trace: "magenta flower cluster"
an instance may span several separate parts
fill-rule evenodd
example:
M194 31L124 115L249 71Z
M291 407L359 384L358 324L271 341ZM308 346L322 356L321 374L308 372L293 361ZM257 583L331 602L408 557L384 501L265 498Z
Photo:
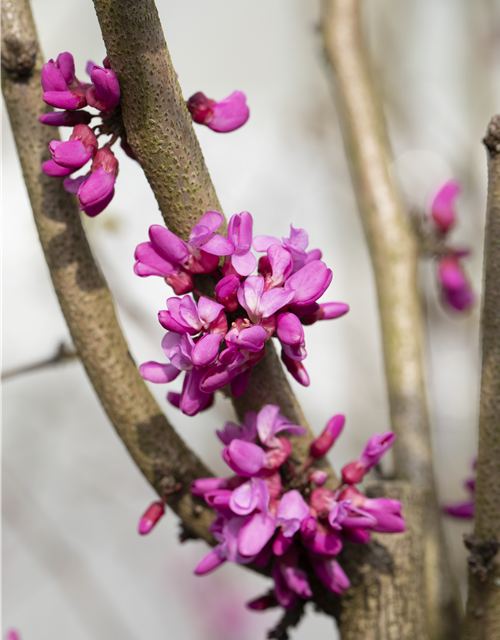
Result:
M106 57L101 67L89 61L86 68L92 82L82 82L76 77L74 59L71 53L65 52L43 66L41 76L43 99L48 105L62 110L41 115L39 119L43 124L51 126L70 126L74 128L69 140L64 142L54 140L48 145L53 159L42 163L42 169L48 176L65 178L63 185L67 191L77 195L80 209L91 217L98 215L108 206L114 195L115 182L118 172L118 161L111 150L112 145L120 138L122 148L129 157L136 159L128 142L121 114L119 82ZM217 132L230 132L240 127L248 120L249 112L244 93L237 91L224 100L216 102L207 98L200 91L187 101L187 106L195 122L204 124ZM83 175L74 178L68 177L90 163L90 169ZM102 136L111 136L107 143L99 149L98 139ZM94 115L84 110L85 106L95 109L100 113ZM101 122L90 128L90 122L97 117Z
M79 208L91 217L98 215L107 207L114 195L114 187L118 169L118 161L110 148L120 136L123 149L133 158L133 154L127 142L120 113L120 90L118 80L106 57L101 67L89 62L86 67L92 82L83 84L76 78L74 60L72 54L66 52L60 54L55 61L51 60L43 66L41 77L44 101L51 106L65 110L42 115L39 119L44 124L52 126L70 126L74 127L69 140L64 142L54 140L48 145L53 158L43 163L41 168L47 175L55 177L64 177L63 185L66 190L78 196ZM90 168L87 173L76 178L68 177L82 168L90 162ZM111 139L99 149L98 138L103 135L111 135ZM89 125L92 119L97 117L101 118L101 123L92 128ZM88 106L98 110L99 115L94 115L82 109ZM101 130L96 137L95 129Z
M342 549L344 540L362 544L370 541L370 531L392 533L405 531L400 502L385 498L369 499L353 486L376 464L392 444L395 437L392 432L372 436L359 458L343 468L341 485L334 491L321 486L326 482L326 473L318 470L306 473L313 459L324 456L341 433L345 421L343 415L336 415L330 420L322 434L311 445L310 458L297 475L288 460L292 447L284 433L299 435L306 432L302 427L290 424L279 412L279 406L265 405L259 413L249 412L240 426L228 421L223 430L216 432L224 445L222 456L235 475L227 478L206 478L193 481L191 488L192 495L203 498L217 515L210 528L219 544L200 561L195 570L198 575L208 573L227 561L239 564L253 563L260 567L270 566L274 584L272 592L247 604L252 609L262 609L279 605L287 609L294 607L298 598L307 599L313 596L307 575L307 566L311 567L325 587L334 593L341 594L350 586L349 580L336 558ZM295 488L284 489L283 482ZM356 475L349 472L356 467Z
M444 253L437 258L437 275L441 290L442 299L447 306L462 313L467 310L473 305L475 298L470 284L461 264L462 259L468 255L470 251L446 246ZM455 202L462 190L460 184L454 180L449 180L440 187L432 200L430 210L431 218L439 236L444 240L456 222Z
M348 305L341 303L317 303L331 282L332 273L321 259L320 250L307 251L308 237L304 230L291 228L290 237L281 239L267 236L253 237L253 219L248 212L233 215L229 221L227 238L217 233L223 222L223 215L216 211L207 211L193 228L187 243L162 226L154 225L149 230L150 241L137 246L134 272L141 277L154 275L163 277L179 297L171 297L166 301L167 309L159 312L159 322L168 331L161 344L169 363L147 362L140 366L141 375L150 382L165 383L173 381L182 371L186 371L181 394L169 392L168 400L188 415L194 415L212 404L214 392L229 384L232 395L237 398L245 391L252 369L265 354L265 345L271 337L276 336L282 345L281 358L289 371L302 385L309 385L309 377L302 363L307 356L303 326L320 320L340 317L348 311ZM212 274L216 282L214 300L200 295L197 303L190 295L195 289L194 276L201 273ZM264 255L257 261L251 247ZM259 275L252 275L256 268Z

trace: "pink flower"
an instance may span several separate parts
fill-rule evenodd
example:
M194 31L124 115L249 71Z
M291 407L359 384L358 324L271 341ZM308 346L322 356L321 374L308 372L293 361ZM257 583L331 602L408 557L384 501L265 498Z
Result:
M440 259L438 263L438 279L441 285L443 300L451 307L460 312L465 311L473 305L475 298L468 280L461 266L457 255L448 255Z
M337 414L330 419L321 435L312 442L310 448L310 457L317 458L324 456L333 445L340 434L345 423L345 416L342 414Z
M92 130L87 125L81 124L75 127L73 132L70 137L69 141L65 142L54 140L49 145L53 160L60 166L75 170L81 167L85 164L95 155L98 145L97 140Z
M314 570L325 587L334 593L341 595L346 589L350 587L350 581L338 562L333 559L327 559L321 556L311 556L311 560Z
M201 217L199 221L192 229L187 243L168 230L159 225L152 225L149 230L150 242L139 244L135 252L136 262L134 269L136 274L143 277L151 275L171 275L178 274L181 266L193 273L209 273L217 267L218 261L218 256L230 255L234 250L232 243L222 236L215 233L223 221L222 213L215 211L208 211Z
M462 188L459 182L455 180L449 180L442 185L434 196L431 203L431 216L433 220L442 234L446 234L454 225L456 221L455 201L462 191Z
M309 507L300 493L296 490L291 490L284 494L280 501L277 512L276 525L282 527L283 536L290 538L299 530L302 522L309 514Z
M246 95L240 91L236 91L220 102L207 98L201 91L190 97L186 105L194 121L199 124L203 124L217 132L230 132L239 128L245 124L249 117L249 109L246 103Z
M90 74L93 85L86 90L86 99L89 105L101 111L112 111L118 103L120 98L120 89L116 73L109 68L103 68L95 65Z
M105 147L98 150L93 161L90 175L79 187L77 193L80 204L80 210L82 210L90 217L94 217L103 211L111 201L114 195L114 187L115 181L118 171L118 162L113 153Z
M256 257L251 253L253 220L251 215L247 211L240 214L236 214L231 217L228 226L228 238L234 246L234 252L231 254L230 261L236 272L241 276L249 276L257 265Z
M41 78L44 102L54 107L71 110L79 109L86 106L87 102L85 96L85 87L81 86L75 76L75 70L73 57L70 53L66 52L60 54L55 63L52 59L43 66L41 74Z
M165 513L165 507L163 501L158 501L151 504L145 512L141 518L139 522L138 529L139 534L144 535L149 533Z

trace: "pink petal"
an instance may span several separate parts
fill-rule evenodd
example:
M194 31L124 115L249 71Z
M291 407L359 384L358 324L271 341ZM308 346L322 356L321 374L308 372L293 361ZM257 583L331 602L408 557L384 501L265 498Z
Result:
M440 188L434 197L431 204L431 215L434 221L442 233L447 233L455 223L456 219L456 214L454 209L455 201L462 191L462 188L459 182L455 180L449 180Z
M285 283L285 290L295 292L292 300L294 304L301 305L306 305L316 301L325 292L332 280L332 273L322 261L313 261L308 264L291 276Z
M254 237L253 242L253 248L258 252L267 252L270 246L274 244L281 245L281 240L275 237L263 235L259 235Z
M76 110L85 107L87 104L86 96L84 91L80 89L71 89L73 90L61 91L48 91L44 92L42 98L45 103L56 108L71 110Z
M192 351L192 361L195 366L207 366L213 363L217 358L220 344L223 339L223 335L212 333L214 334L207 334L198 341Z
M257 261L254 255L253 255L249 249L247 252L238 254L233 253L231 257L231 263L237 273L242 276L249 276L255 269L257 265Z
M49 148L52 154L53 160L59 165L64 167L71 168L74 170L80 168L90 160L92 156L92 150L84 146L81 140L71 140L64 142L54 140L49 144Z
M107 173L103 167L101 167L95 172L91 174L89 178L80 185L77 195L83 208L93 206L105 200L114 189L115 177L114 173Z
M41 79L42 88L44 92L63 92L67 91L67 83L60 69L56 65L53 60L51 60L42 66Z
M238 536L238 550L244 556L253 556L259 553L274 534L275 530L275 518L270 514L256 513L249 517L242 527Z
M159 225L152 225L149 230L149 235L151 242L159 248L165 256L167 258L173 262L183 263L189 258L190 254L188 249L186 243L170 231Z
M75 68L74 59L72 54L68 52L64 52L59 54L57 58L56 63L62 74L67 85L71 85L75 78Z
M213 115L205 121L206 125L213 130L219 132L231 132L243 126L247 121L250 114L248 106L246 104L246 98L245 94L239 91L235 91L229 96L223 100L212 105L213 111Z
M213 549L199 562L194 571L195 575L203 575L210 572L214 570L226 561L226 559L223 555L220 545Z
M139 366L139 370L141 375L144 379L154 383L162 384L171 382L176 379L180 372L180 370L170 364L163 364L153 361L149 361Z
M66 177L72 173L77 169L71 168L63 167L55 162L54 160L49 160L42 163L41 167L43 172L47 175L53 177Z

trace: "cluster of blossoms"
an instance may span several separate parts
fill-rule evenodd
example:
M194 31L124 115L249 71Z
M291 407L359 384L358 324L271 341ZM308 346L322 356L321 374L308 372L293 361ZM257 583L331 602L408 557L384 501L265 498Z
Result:
M476 477L470 477L464 482L464 486L470 495L470 499L456 503L445 503L442 507L444 513L453 517L464 519L473 519L474 515L474 501ZM472 469L476 470L476 460L473 460Z
M326 454L341 433L345 420L343 415L335 415L328 423L323 432L311 445L309 459L297 474L288 460L292 446L283 433L299 435L306 432L302 427L290 424L275 405L265 405L259 413L248 412L242 425L229 422L217 433L224 446L221 457L236 475L226 478L206 478L193 481L191 488L192 495L203 498L217 515L210 528L219 544L200 561L195 570L198 575L206 574L227 561L239 564L253 563L260 567L270 566L275 585L271 592L249 603L248 608L260 610L279 605L290 610L297 602L297 598L308 599L312 594L306 570L310 566L327 589L340 595L350 586L349 580L336 558L342 549L344 540L362 544L370 541L370 531L393 533L405 531L405 522L401 514L401 502L390 499L370 499L354 487L380 459L393 443L395 436L393 432L375 435L369 440L359 458L342 468L342 480L336 492L323 487L328 475L320 470L308 472L311 463ZM148 532L163 513L163 503L153 503L144 516L139 527L140 533Z
M122 148L129 157L136 159L128 143L121 113L119 82L106 57L101 68L89 60L86 70L91 82L82 82L76 77L74 59L71 53L65 52L59 55L55 61L51 59L42 68L41 76L43 99L48 105L63 110L42 115L39 119L43 124L56 127L63 126L74 127L69 140L64 142L54 140L48 145L53 158L41 164L43 172L50 176L66 178L63 183L65 189L78 197L80 209L92 218L102 212L113 199L115 182L118 172L118 161L111 150L112 145L120 138ZM195 122L204 124L217 132L228 132L237 129L248 120L249 112L243 92L235 92L219 103L207 98L200 91L187 101L187 106ZM91 161L89 172L75 178L68 177ZM110 136L109 140L99 148L98 139L102 136ZM87 106L99 111L95 115L85 110ZM98 117L101 121L90 128L90 122Z
M437 260L437 273L443 300L446 305L460 312L468 310L473 304L475 299L469 282L460 261L470 253L467 249L458 249L444 245ZM444 243L447 235L456 223L455 201L462 190L460 184L453 179L441 186L431 201L430 216L440 241Z
M110 147L120 138L122 149L133 158L133 153L127 142L121 115L119 82L106 57L102 68L89 61L86 70L91 79L91 83L81 83L76 76L73 56L66 52L60 54L55 61L51 60L43 66L41 77L44 101L51 106L65 110L45 114L39 117L41 123L52 126L70 126L74 128L69 140L65 142L54 140L48 145L53 158L41 164L42 170L49 176L65 178L63 185L66 190L78 196L80 210L93 217L102 212L113 198L115 181L118 173L118 162ZM83 168L91 160L91 165L87 174L74 178L68 176ZM105 145L99 148L98 138L103 135L112 137ZM98 116L82 109L88 106L98 110ZM89 125L94 117L102 121L92 129Z
M229 221L227 238L216 233L223 221L222 213L208 210L193 228L187 243L162 226L152 225L149 231L150 241L137 246L134 272L141 277L154 275L163 277L178 296L167 299L167 309L159 312L159 322L167 331L161 345L170 363L147 362L140 366L141 375L147 380L157 383L172 382L182 371L186 372L181 393L168 393L168 400L188 415L194 415L212 404L214 391L229 384L232 395L237 398L245 391L252 368L264 357L266 342L275 335L282 344L281 358L290 373L303 385L309 385L309 377L302 363L307 356L303 327L319 320L339 317L348 311L348 305L334 302L323 304L317 302L331 283L332 273L321 259L320 250L307 251L308 235L304 230L291 228L290 238L280 239L268 236L253 236L253 219L248 212L233 215ZM215 300L200 295L197 304L189 294L196 293L194 276L201 273L212 274L215 281ZM256 251L265 253L258 262L251 250L252 246ZM257 267L259 275L251 275ZM221 256L224 260L220 268Z

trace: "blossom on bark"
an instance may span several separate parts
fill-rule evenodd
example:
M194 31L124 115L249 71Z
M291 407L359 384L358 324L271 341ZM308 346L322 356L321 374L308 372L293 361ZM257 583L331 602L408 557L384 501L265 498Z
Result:
M306 476L305 465L295 477L296 488L285 487L281 478L291 477L284 470L291 452L291 443L281 433L299 434L306 432L300 426L290 424L275 405L265 405L258 413L248 412L241 426L229 421L217 434L225 446L221 456L236 475L226 478L204 478L193 481L191 488L193 495L203 498L209 507L215 509L216 517L210 528L219 544L198 563L194 573L200 575L210 572L226 561L242 564L253 562L260 567L269 567L274 583L273 592L254 600L247 605L250 609L260 610L279 605L286 609L292 609L298 602L312 596L306 566L310 567L327 589L340 596L351 584L337 560L345 539L360 544L370 541L370 531L392 533L405 531L405 524L399 501L387 499L370 499L351 485L344 487L342 492L320 487L313 489L312 483L322 484L327 479L315 471ZM372 466L394 441L388 433L370 438L359 459L366 468ZM330 420L325 431L329 438L338 436L343 426L343 417L339 414Z
M41 115L39 121L50 126L72 126L74 129L68 142L53 140L49 146L53 159L42 163L42 171L51 177L64 177L63 187L69 192L77 195L80 209L90 217L96 216L106 208L113 198L115 182L118 171L118 162L110 148L119 138L123 148L129 156L134 157L128 145L119 106L120 90L117 76L111 68L106 57L102 68L89 61L86 68L92 82L83 84L76 76L73 56L67 52L59 55L56 61L51 60L43 66L41 75L44 101L50 105L65 110ZM67 177L83 167L92 159L91 169L85 174L74 178ZM103 147L98 148L97 137L110 134L111 138ZM100 114L94 115L81 109L87 106L97 109ZM91 121L96 118L100 118L102 122L90 127ZM99 130L99 136L95 135L95 130Z
M164 328L179 335L187 334L193 338L192 357L183 370L192 372L187 376L191 397L198 394L192 385L199 384L199 408L206 408L215 391L229 384L232 396L239 397L245 390L253 368L264 356L268 340L275 336L282 345L281 358L289 371L302 385L309 385L309 377L302 362L307 356L303 326L319 320L341 317L349 308L341 303L317 303L331 282L333 272L320 260L318 251L306 253L307 235L304 230L292 228L291 238L278 245L273 239L259 244L268 248L259 263L259 275L253 275L257 262L251 250L253 222L251 214L244 212L232 216L229 222L227 238L218 233L223 221L222 213L208 210L192 229L187 242L160 225L152 225L149 230L149 241L137 245L134 272L141 277L162 276L178 296L195 291L195 275L201 273L210 274L215 282L215 301L202 297L199 304L214 310L214 316L206 322L198 315L194 301L185 294L183 299L169 298L166 310L160 311L159 320ZM176 377L170 366L148 361L141 368L141 372L149 381L168 382ZM184 411L186 394L168 393L169 400ZM86 178L76 178L84 182L78 189L85 189ZM183 338L183 344L188 344L187 338ZM190 411L197 405L193 401Z
M186 105L192 117L193 121L199 124L203 124L214 131L222 133L234 131L244 125L247 121L250 114L249 109L246 103L246 97L244 93L240 91L236 91L223 100L218 102L208 98L201 92L196 93L187 100Z

